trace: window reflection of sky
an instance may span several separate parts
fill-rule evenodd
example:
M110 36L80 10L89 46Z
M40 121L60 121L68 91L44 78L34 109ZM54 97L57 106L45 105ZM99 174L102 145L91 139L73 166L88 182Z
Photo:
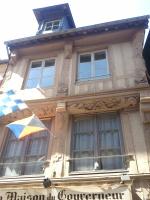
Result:
M78 70L78 80L87 80L96 79L98 78L107 76L109 74L108 69L107 63L106 54L105 52L98 52L89 54L81 55L80 54L80 58Z

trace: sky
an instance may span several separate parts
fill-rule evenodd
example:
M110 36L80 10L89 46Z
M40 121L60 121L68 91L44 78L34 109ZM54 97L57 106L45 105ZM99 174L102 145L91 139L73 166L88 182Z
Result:
M46 7L63 3L69 3L70 8L76 25L76 27L80 27L95 24L116 20L145 15L150 15L150 0L0 0L0 23L1 27L0 36L0 59L6 59L7 57L6 46L4 45L4 41L8 41L13 39L17 39L21 38L35 35L38 27L38 25L35 17L33 11L34 8Z

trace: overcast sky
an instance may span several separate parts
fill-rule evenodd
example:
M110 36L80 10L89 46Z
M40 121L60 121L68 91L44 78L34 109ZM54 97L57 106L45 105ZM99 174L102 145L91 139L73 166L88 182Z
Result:
M6 48L4 44L4 41L35 35L38 25L34 16L33 9L36 8L49 6L64 3L69 3L75 23L77 27L85 26L104 22L133 17L145 15L150 15L150 0L0 0L0 23L1 27L0 36L0 59L7 58Z

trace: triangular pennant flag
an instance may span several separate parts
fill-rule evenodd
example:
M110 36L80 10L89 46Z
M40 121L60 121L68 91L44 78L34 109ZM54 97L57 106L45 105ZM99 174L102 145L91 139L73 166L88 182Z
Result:
M32 134L43 130L47 130L46 126L42 123L40 119L34 115L30 116L30 117L19 120L18 120L7 125L6 127L8 127L16 137L20 139L24 137Z

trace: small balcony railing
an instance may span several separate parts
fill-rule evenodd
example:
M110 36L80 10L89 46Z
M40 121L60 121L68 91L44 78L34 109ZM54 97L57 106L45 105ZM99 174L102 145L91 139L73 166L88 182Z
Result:
M76 172L91 171L95 172L113 170L126 170L129 166L130 159L131 160L133 160L133 156L131 155L108 155L104 156L98 156L94 157L92 156L71 158L67 160L70 162L70 172Z
M11 163L13 162L8 163L10 162L4 163L0 163L0 174L1 178L3 176L14 176L27 175L42 174L44 172L43 168L45 161L31 161L29 162L17 162Z

